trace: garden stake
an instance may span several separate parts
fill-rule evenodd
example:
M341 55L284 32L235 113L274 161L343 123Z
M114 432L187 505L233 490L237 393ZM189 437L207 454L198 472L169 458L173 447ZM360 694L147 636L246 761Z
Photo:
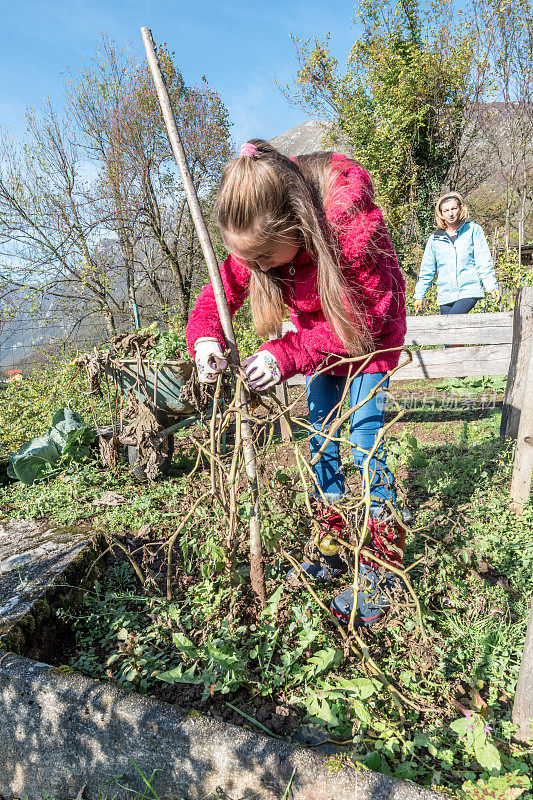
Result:
M287 426L287 428L290 432L288 439L289 443L294 441L294 435L291 426L292 422L288 407L283 404L276 395L274 391L271 388L268 392L268 395L271 400L274 401L280 410L279 415L272 420L273 424L279 420L281 426L281 419L284 419Z
M149 67L157 93L170 145L182 179L189 208L207 266L225 339L230 352L230 362L238 368L240 363L238 351L230 313L217 261L188 165L185 152L177 126L165 81L158 60L152 35L149 28L143 27L141 31ZM243 420L243 446L245 466L249 484L251 498L250 519L250 570L251 584L262 610L266 607L266 594L264 568L259 517L258 485L256 456L252 438L252 430L249 422ZM248 400L247 391L243 387L240 392L239 403L245 413L248 414Z

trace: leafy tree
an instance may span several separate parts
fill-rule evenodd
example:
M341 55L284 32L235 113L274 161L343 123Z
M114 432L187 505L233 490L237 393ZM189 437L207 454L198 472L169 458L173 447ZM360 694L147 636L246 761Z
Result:
M356 21L362 26L362 33L352 45L345 73L330 52L328 38L311 42L296 39L299 67L296 87L286 87L286 92L305 106L326 115L332 125L331 143L347 147L373 175L379 200L384 207L399 250L408 242L424 240L432 228L432 200L444 182L458 151L465 123L464 109L478 94L480 73L473 69L476 56L475 42L471 29L462 14L454 13L450 3L427 2L420 6L416 0L399 0L396 6L375 4L368 0L363 0L356 10Z
M194 274L201 262L200 251L179 176L174 164L149 70L146 64L137 65L123 56L111 40L104 38L93 62L77 80L73 78L70 85L71 107L80 129L84 131L88 146L101 164L99 179L108 208L108 219L126 266L126 283L130 297L130 307L136 300L134 292L136 270L164 308L169 302L168 289L171 278L174 302L181 318L186 319L190 301ZM228 114L218 94L209 87L204 76L199 87L187 87L166 45L161 45L158 54L186 150L195 187L205 202L218 179L223 165L231 155Z
M140 306L145 318L167 320L174 308L182 319L187 314L195 272L202 267L201 257L146 63L138 64L105 37L92 60L78 76L69 75L65 118L61 120L48 100L40 114L28 110L28 137L22 146L12 141L6 132L0 138L0 287L3 294L17 287L20 306L52 298L61 302L65 315L76 325L84 319L102 320L110 336L133 315L134 305ZM222 166L230 154L229 121L219 96L203 79L200 87L187 87L172 56L163 45L159 53L192 169L195 185L206 202Z
M502 228L507 251L512 237L520 245L532 232L531 214L533 207L533 11L530 0L471 0L473 18L482 50L490 67L491 85L485 97L490 101L478 107L479 126L483 136L483 157L492 167L491 183L499 190L504 207L504 221L495 219L492 228ZM518 235L512 236L512 227Z

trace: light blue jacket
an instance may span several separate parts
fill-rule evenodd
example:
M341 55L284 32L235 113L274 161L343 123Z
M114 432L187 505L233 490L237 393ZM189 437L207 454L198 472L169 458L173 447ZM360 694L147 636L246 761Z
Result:
M444 230L439 229L432 234L427 243L421 263L420 271L414 294L414 299L423 299L437 273L437 305L448 304L460 299L484 297L484 290L491 292L498 287L491 253L481 226L473 222L466 221L458 230L458 235L453 243Z

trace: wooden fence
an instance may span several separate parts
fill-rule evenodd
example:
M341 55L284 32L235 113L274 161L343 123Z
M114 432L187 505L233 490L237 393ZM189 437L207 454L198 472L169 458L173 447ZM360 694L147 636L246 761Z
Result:
M517 440L511 487L511 509L517 513L521 512L530 495L533 469L533 287L522 287L516 294L514 313L495 313L460 315L408 317L405 345L420 348L413 352L413 361L392 375L391 381L507 374L507 383L502 414L500 436ZM301 385L305 383L304 375L296 375L288 381L288 385ZM283 385L278 388L278 397L286 403L286 389ZM467 347L443 348L444 345L471 345ZM295 328L289 323L285 323L284 332ZM442 349L423 349L437 344Z

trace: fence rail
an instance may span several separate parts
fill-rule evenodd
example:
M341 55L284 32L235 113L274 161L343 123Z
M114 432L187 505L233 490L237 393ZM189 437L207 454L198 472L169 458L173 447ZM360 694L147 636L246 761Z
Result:
M464 377L486 375L500 375L508 373L511 359L513 335L513 314L505 312L488 314L408 317L405 345L414 347L471 345L468 349L416 350L413 354L413 362L402 368L391 377L391 381L451 377ZM304 376L296 375L288 381L289 385L302 385L306 382ZM283 332L296 329L291 323L284 323Z
M407 321L407 329L405 344L409 346L414 345L424 346L433 345L477 345L510 344L512 340L513 314L507 312L496 313L456 315L408 316Z
M464 349L418 350L413 353L413 361L400 369L391 376L391 381L395 381L419 379L434 379L448 377L464 377L488 375L502 375L508 372L511 355L511 344L504 344L473 346Z

